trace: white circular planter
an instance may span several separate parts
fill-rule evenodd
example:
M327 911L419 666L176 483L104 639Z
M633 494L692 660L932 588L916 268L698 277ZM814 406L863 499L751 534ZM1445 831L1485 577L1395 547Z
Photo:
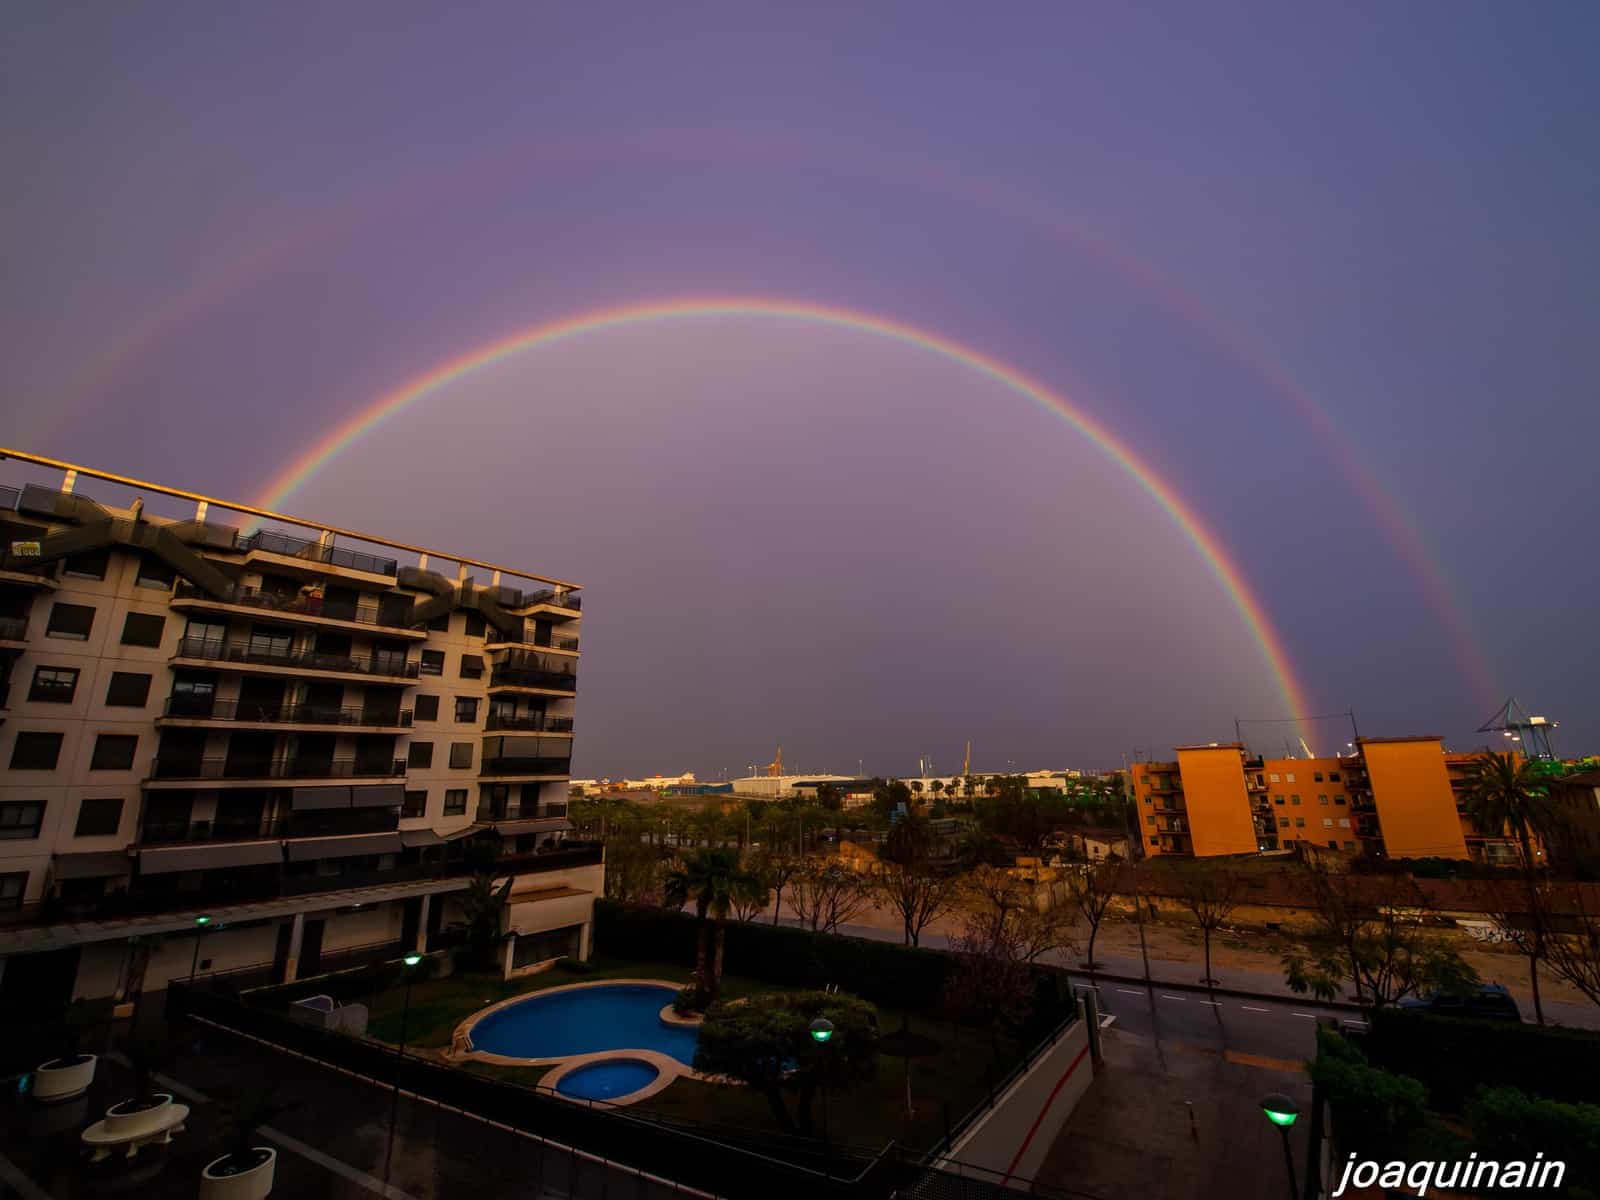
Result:
M166 1127L172 1115L170 1111L173 1099L170 1094L160 1093L155 1096L157 1103L136 1109L130 1108L134 1101L123 1101L107 1109L103 1123L105 1131L108 1135L119 1138L141 1137Z
M238 1172L217 1173L219 1169L225 1170L229 1155L225 1155L208 1164L202 1172L199 1193L200 1200L264 1200L269 1196L274 1182L276 1151L269 1147L253 1147L258 1151L266 1153L267 1159L256 1166Z
M36 1099L45 1102L63 1101L82 1095L88 1088L94 1077L98 1057L92 1055L82 1055L71 1058L50 1060L36 1069L32 1091Z

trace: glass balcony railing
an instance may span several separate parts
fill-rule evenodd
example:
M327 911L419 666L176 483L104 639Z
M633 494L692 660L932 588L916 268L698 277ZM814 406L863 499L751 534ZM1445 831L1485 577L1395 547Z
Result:
M564 803L552 804L527 804L481 805L477 810L475 820L481 823L514 820L564 818L568 815L568 806Z
M178 601L191 601L247 607L278 614L307 616L388 628L407 628L408 622L399 614L384 614L378 605L248 588L237 588L225 597L217 598L183 581L178 581L173 598Z
M229 643L219 638L184 637L180 641L175 657L244 664L284 667L304 670L359 674L399 678L416 678L419 672L418 663L408 660L400 653L363 656L330 654L304 650L282 649L272 646Z
M165 717L267 724L291 723L363 727L410 727L414 714L412 709L392 710L355 707L334 707L303 704L267 704L251 701L203 699L187 694L179 694L168 698L163 713Z
M575 672L563 672L508 665L497 665L491 673L490 687L507 686L517 686L572 693L576 690Z
M564 777L570 774L570 758L499 758L484 760L480 772L481 776L544 775Z
M569 717L542 716L538 715L517 717L490 712L486 720L486 731L537 732L548 732L571 733L574 727L574 719Z
M406 764L405 759L298 759L280 760L216 757L194 758L157 758L152 763L150 778L158 780L265 779L322 778L396 778L405 776Z

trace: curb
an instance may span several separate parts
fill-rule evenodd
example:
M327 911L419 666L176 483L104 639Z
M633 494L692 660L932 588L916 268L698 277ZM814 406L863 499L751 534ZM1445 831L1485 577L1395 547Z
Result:
M1095 981L1103 980L1136 985L1153 989L1158 987L1171 990L1227 996L1233 998L1262 1000L1279 1003L1302 1002L1316 1007L1353 1012L1365 1012L1367 1007L1347 1000L1322 1000L1298 996L1259 992L1223 986L1208 987L1202 984L1177 982L1153 977L1148 980L1141 976L1129 976L1096 971L1092 973L1078 966L1060 968L1071 978L1087 977Z

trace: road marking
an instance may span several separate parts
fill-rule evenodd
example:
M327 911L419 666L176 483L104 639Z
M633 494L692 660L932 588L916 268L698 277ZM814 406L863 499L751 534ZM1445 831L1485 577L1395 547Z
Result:
M1123 994L1136 995L1143 995L1144 993L1139 990L1118 988L1117 991Z
M1297 1012L1294 1012L1290 1015L1316 1020L1318 1019L1317 1015Z
M1207 1000L1201 1000L1200 1003L1214 1007L1221 1007L1221 1003Z
M1161 994L1161 998L1178 1001L1183 1001L1185 997L1168 994Z
M1346 1019L1343 1024L1350 1025L1357 1025L1365 1028L1369 1024L1363 1020L1355 1019Z
M1111 1027L1117 1019L1116 1015L1108 1014L1102 1016L1100 1022L1100 1028L1103 1030Z
M1249 1054L1231 1050L1224 1050L1222 1056L1225 1061L1237 1064L1296 1074L1304 1073L1306 1068L1304 1062L1260 1055Z
M1271 1012L1268 1009L1246 1005L1243 1005L1242 1008L1247 1011L1262 1013Z

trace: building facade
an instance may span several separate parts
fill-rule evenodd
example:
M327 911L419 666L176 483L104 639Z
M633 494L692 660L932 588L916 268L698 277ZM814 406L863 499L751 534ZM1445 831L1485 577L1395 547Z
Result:
M1463 789L1467 766L1479 756L1446 754L1439 737L1357 738L1349 755L1305 758L1256 758L1240 743L1177 748L1177 760L1135 764L1128 773L1145 854L1205 857L1290 850L1300 843L1366 856L1400 858L1441 857L1503 863L1509 841L1502 830L1481 834L1466 815Z
M12 457L20 486L0 487L0 1009L131 994L191 971L260 967L283 979L359 958L447 943L460 917L454 901L480 866L517 880L508 970L563 953L587 953L590 906L603 881L600 849L565 844L581 606L573 585L253 510L59 463L52 479ZM527 898L549 891L548 909Z

